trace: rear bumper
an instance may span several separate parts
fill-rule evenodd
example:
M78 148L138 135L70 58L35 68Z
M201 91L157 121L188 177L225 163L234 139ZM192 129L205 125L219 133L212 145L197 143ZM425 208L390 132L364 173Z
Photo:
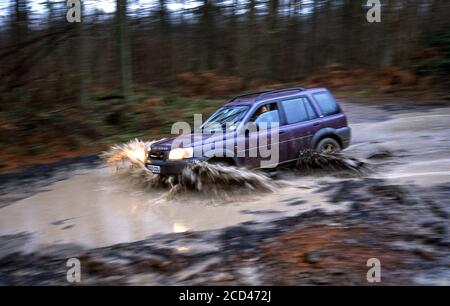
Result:
M149 165L159 166L160 168L160 174L163 175L171 175L180 174L187 165L195 161L202 161L205 159L199 158L189 158L191 159L175 160L146 160L148 161L144 165L148 168Z
M339 138L341 139L342 145L342 149L343 149L347 148L350 144L351 140L351 128L349 127L344 127L342 128L336 129L336 133Z

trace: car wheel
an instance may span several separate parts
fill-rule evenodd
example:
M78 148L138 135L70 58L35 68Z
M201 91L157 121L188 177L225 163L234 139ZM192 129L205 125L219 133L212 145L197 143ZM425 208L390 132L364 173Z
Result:
M339 143L335 140L331 138L324 138L318 143L315 150L321 153L336 153L340 151L341 151L341 147Z

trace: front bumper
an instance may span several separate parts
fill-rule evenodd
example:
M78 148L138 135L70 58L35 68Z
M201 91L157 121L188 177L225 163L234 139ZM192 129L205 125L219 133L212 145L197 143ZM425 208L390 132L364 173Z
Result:
M165 175L173 175L180 174L187 165L196 161L203 161L206 159L204 158L188 158L190 159L174 160L156 160L148 159L145 165L148 168L149 165L158 166L160 167L160 173L158 174Z

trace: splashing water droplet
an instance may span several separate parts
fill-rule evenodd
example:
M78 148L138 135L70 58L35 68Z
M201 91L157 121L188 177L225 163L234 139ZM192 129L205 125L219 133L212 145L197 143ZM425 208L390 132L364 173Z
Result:
M170 198L182 191L193 190L199 192L212 192L218 196L224 191L242 190L245 189L252 191L258 190L259 191L269 192L274 190L276 186L275 182L263 174L246 169L207 163L208 162L193 162L186 167L179 175L165 176L151 173L145 166L145 163L150 146L157 141L146 142L136 139L127 143L113 146L107 151L103 152L101 156L105 163L109 165L114 165L118 168L128 165L126 169L125 176L146 187L155 188L166 187L170 188L169 192L165 195L165 198Z

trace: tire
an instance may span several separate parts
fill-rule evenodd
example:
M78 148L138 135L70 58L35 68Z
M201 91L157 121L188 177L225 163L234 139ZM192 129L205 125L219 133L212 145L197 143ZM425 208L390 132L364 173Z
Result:
M315 151L322 153L337 153L341 151L342 149L340 145L335 139L331 138L325 138L321 140L320 140L316 147Z

